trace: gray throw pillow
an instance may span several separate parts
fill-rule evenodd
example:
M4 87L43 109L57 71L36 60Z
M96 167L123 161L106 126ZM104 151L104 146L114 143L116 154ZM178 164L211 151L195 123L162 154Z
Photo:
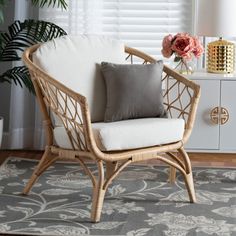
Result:
M116 64L104 62L101 63L101 70L105 81L107 93L107 101L104 119L105 122L112 122L121 120L130 119L152 117L166 117L165 110L164 111L161 81L163 68L163 61L159 61L154 64Z

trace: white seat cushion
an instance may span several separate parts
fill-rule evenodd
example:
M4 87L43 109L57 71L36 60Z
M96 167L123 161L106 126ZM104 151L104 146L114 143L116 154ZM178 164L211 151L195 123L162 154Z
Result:
M99 66L102 61L106 61L124 64L126 56L123 43L105 36L91 36L82 35L78 36L64 36L42 44L33 55L33 62L55 79L76 92L80 93L87 98L89 106L92 122L103 121L104 117L106 102L106 93L105 84L100 71ZM56 123L55 126L60 125L60 120L56 119Z
M100 150L104 151L125 150L158 145L171 143L179 141L183 138L184 128L185 123L183 119L152 118L146 118L142 119L137 119L106 123L101 122L92 124L93 131L96 142ZM71 147L70 143L64 128L62 127L56 127L54 130L55 140L58 146L70 149Z

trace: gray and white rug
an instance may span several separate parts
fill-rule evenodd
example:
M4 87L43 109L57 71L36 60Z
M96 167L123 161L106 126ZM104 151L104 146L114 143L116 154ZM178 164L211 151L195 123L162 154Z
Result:
M208 235L231 236L236 235L236 169L194 168L194 178L198 204L189 204L182 176L178 176L176 185L167 184L168 172L167 167L133 165L125 169L118 179L114 181L108 190L102 212L101 222L94 224L90 222L91 196L92 189L90 181L77 164L59 163L50 168L39 180L28 197L22 196L21 192L29 178L37 162L16 158L10 158L0 168L0 233L40 235L115 235L138 236L157 236L161 235L172 236L201 236ZM91 167L96 173L96 168Z

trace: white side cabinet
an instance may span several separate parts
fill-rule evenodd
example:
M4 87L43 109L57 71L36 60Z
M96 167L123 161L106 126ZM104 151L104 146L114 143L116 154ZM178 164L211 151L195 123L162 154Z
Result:
M227 152L236 153L236 74L232 75L225 75L202 72L196 72L193 74L188 76L189 79L194 81L201 86L201 96L193 131L186 147L189 151L210 152Z

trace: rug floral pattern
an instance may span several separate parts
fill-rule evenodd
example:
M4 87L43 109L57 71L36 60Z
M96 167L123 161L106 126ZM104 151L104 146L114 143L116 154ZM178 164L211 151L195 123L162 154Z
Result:
M194 168L194 178L198 204L189 204L182 175L178 175L176 185L171 185L167 182L168 176L168 168L155 166L142 166L138 165L127 167L121 174L118 179L113 182L107 192L102 212L101 222L94 224L90 222L91 198L92 187L90 181L83 173L82 169L76 164L69 164L59 163L48 169L35 185L29 196L22 196L21 192L31 174L36 162L15 158L11 158L0 167L0 233L6 233L38 235L115 235L138 236L189 236L193 235L200 236L210 235L229 236L236 235L236 169ZM96 175L96 168L89 166L93 170Z

